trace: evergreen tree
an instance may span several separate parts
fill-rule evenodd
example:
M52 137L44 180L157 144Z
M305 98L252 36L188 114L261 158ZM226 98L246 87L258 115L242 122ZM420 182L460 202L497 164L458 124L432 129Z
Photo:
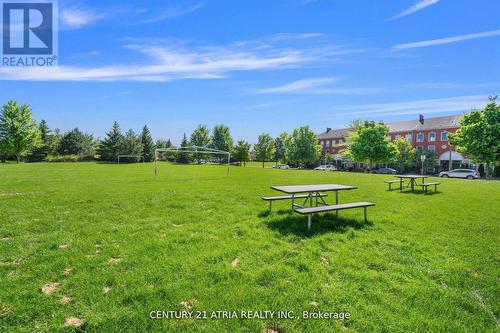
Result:
M77 128L65 133L61 138L58 148L58 153L62 155L77 155L81 158L86 157L93 157L95 151L95 147L93 135L84 133Z
M106 138L101 141L99 148L99 153L101 160L108 161L117 161L118 155L123 154L124 141L124 137L120 130L119 124L115 121L111 130L106 133Z
M129 155L142 155L143 151L143 145L141 141L139 136L137 136L133 130L131 129L130 129L125 133L123 149L124 154ZM136 162L141 159L137 157L136 157L128 159L131 161L135 161Z
M17 163L21 161L21 156L25 155L29 150L38 147L40 144L40 137L41 135L38 127L32 116L31 108L26 104L19 105L17 101L10 101L5 105L4 105L0 113L0 149L3 156L11 154L16 156Z
M190 153L189 153L182 151L177 152L176 161L178 163L189 163L191 159ZM183 139L181 143L181 148L185 147L189 147L189 142L185 133L184 134Z
M145 125L142 130L142 132L140 136L140 140L142 144L143 148L143 149L142 156L143 154L145 162L150 162L154 160L154 156L155 146L150 132L147 126Z
M28 162L38 162L43 161L50 152L52 141L52 136L50 130L46 121L42 120L38 126L40 133L40 145L32 150L28 156Z
M156 149L163 148L171 148L172 144L170 139L165 140L161 139L158 139L155 145ZM156 157L160 160L165 160L174 161L175 159L175 153L173 152L165 152L160 154Z

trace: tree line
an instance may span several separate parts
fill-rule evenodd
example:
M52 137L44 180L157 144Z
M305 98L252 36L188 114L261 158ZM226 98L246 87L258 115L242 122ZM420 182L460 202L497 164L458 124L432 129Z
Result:
M57 129L51 131L45 119L38 124L32 117L31 108L26 104L20 104L16 101L10 101L2 107L0 115L0 155L3 162L8 158L12 158L19 162L23 159L30 162L43 161L77 161L97 159L116 162L118 155L143 155L145 162L154 160L155 149L175 147L171 141L160 139L154 142L147 126L138 134L131 129L123 133L116 121L101 141L91 134L83 132L78 128L62 133ZM307 126L298 127L291 133L284 132L275 138L265 133L260 134L254 146L243 140L238 140L235 145L229 129L226 125L217 125L211 130L205 125L199 125L188 137L185 133L179 147L195 146L211 148L231 153L231 160L243 164L252 159L263 163L270 161L286 163L295 166L309 167L317 164L321 158L331 164L335 157L329 154L321 156L322 148L315 133ZM424 169L431 168L437 163L437 156L432 152L427 151L418 154L409 142L404 138L390 142L388 138L388 128L383 122L361 121L351 122L350 135L347 139L346 149L340 153L344 158L367 164L369 168L377 164L389 164L395 166L401 172L411 169L418 169L421 154L425 154ZM462 117L461 126L455 133L449 133L450 144L456 146L458 151L468 156L477 163L484 163L486 174L489 174L490 167L498 165L500 160L500 106L496 102L496 96L492 96L484 110L473 110ZM179 163L202 162L206 159L201 153L180 152L167 154L165 158Z

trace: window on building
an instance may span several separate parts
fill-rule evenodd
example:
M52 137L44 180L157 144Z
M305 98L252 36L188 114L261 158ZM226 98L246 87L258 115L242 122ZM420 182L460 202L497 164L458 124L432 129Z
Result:
M395 136L395 140L399 140L401 138L401 134L400 136L399 134Z
M417 146L416 149L418 153L424 152L423 151L423 146Z
M324 147L325 146L325 142L322 140L321 139L320 144Z
M411 133L407 133L409 134L405 134L407 135L405 136L407 140L411 143L412 141L412 134Z
M326 147L330 147L330 142L328 139L326 142Z
M391 135L389 135L388 138L389 141L392 141L393 139Z
M429 152L435 152L435 146L433 145L429 145L427 149L428 149Z
M421 132L417 134L417 142L422 142L424 141L424 137L423 132L422 134Z
M436 133L434 132L430 132L428 138L429 141L435 141L436 139Z
M441 134L441 141L447 141L447 133L446 131L442 131Z

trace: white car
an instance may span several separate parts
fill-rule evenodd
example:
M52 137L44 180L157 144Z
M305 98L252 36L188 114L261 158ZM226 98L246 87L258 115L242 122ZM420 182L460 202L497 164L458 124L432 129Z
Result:
M315 168L314 169L314 170L325 171L335 171L337 170L335 166L331 165L321 165Z
M477 179L481 178L479 172L471 169L453 169L455 170L448 171L444 171L439 173L439 177L450 178L458 178L473 179Z
M274 167L277 169L290 169L290 167L288 165L284 164L279 164Z

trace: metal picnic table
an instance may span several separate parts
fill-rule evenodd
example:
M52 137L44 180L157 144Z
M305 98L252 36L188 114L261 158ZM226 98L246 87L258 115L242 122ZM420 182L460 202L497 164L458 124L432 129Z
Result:
M303 185L281 186L273 186L270 188L287 194L292 195L292 208L297 207L305 208L309 200L309 207L313 207L313 199L316 199L316 208L319 204L326 205L327 204L320 195L321 192L330 192L334 191L336 195L336 205L340 204L339 203L339 199L338 192L342 190L348 190L357 189L357 187L348 185L330 184L321 184L317 185ZM306 200L301 204L295 204L294 195L302 193L308 193ZM318 201L321 200L321 203ZM338 217L338 210L337 215Z
M416 184L417 179L422 179L422 185L424 182L426 177L427 179L428 177L429 176L421 175L396 175L395 177L399 178L400 180L400 192L402 192L403 179L409 179L409 186L411 187L411 191L414 192L414 188L417 183Z

